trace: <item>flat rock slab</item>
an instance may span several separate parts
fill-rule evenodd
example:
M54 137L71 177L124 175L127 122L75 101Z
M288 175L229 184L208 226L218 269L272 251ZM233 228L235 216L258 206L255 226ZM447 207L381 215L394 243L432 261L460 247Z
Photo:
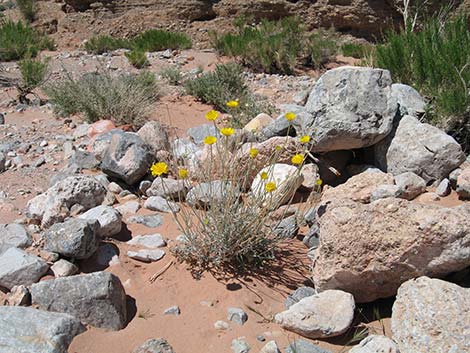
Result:
M9 289L16 285L29 285L36 282L48 271L49 267L43 259L29 254L22 250L15 248L10 248L0 256L0 286Z
M161 226L163 223L163 217L157 214L153 214L155 215L139 215L133 216L127 219L127 223L141 224L147 226L145 227L154 228Z
M66 313L70 314L78 318L82 322L97 327L115 330L123 329L126 324L127 315L126 306L126 294L122 285L118 277L106 272L96 272L89 274L72 276L41 282L32 286L31 290L32 298L32 302L38 305L43 310Z
M159 260L163 258L165 254L165 251L157 249L151 249L153 250L149 250L129 251L127 252L127 256L133 259L145 262L154 262Z
M157 234L143 235L139 235L133 238L127 242L128 245L139 246L140 246L152 249L158 248L166 246L166 242L160 234L156 233Z
M0 306L0 351L3 353L67 353L70 344L75 336L86 330L79 320L69 314L53 313L47 312L31 308L19 307Z

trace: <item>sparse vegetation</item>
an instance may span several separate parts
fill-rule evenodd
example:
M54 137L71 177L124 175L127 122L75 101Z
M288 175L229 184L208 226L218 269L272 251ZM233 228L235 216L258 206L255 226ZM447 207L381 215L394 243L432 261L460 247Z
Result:
M53 105L55 113L61 116L68 116L78 113L82 113L87 121L92 122L102 119L112 119L118 124L131 124L135 126L140 126L149 113L152 105L157 99L158 93L155 76L148 72L143 72L137 75L131 74L123 74L115 76L107 71L102 72L88 73L75 80L70 74L65 79L52 83L44 88Z
M332 30L327 31L319 31L314 34L310 36L309 41L308 49L307 64L315 68L322 68L327 63L331 61L336 55L338 51L338 45L336 41L337 40L336 36Z
M195 79L189 80L184 84L188 93L202 100L203 102L211 104L220 111L232 114L234 127L242 127L252 118L262 112L270 113L272 109L269 105L257 102L249 90L244 80L242 67L233 63L217 65L216 69L212 72L205 73ZM235 98L239 102L238 109L232 110L226 106L226 102Z
M36 9L35 0L16 0L17 2L18 7L21 13L25 20L29 22L33 22L36 18Z
M363 59L369 56L372 51L373 51L374 47L372 44L350 43L346 43L341 46L341 51L344 56L351 57L358 59Z
M52 50L54 46L53 42L48 38L40 34L30 26L21 22L15 22L8 20L0 23L0 61L10 61L22 59L28 57L35 57L40 50L47 49Z
M131 49L131 44L129 40L123 39L114 38L110 36L101 35L99 36L95 36L89 39L85 44L85 50L90 53L97 54L103 54L103 53L119 49Z
M166 67L160 71L160 75L170 83L170 84L175 85L179 85L182 81L183 78L181 72L178 68L174 67Z
M19 62L18 64L22 78L21 83L18 87L20 99L18 99L22 102L26 101L26 95L32 92L36 88L42 85L46 80L48 71L49 63L49 59L47 58L43 60L37 59L25 59Z
M135 49L131 51L126 53L125 55L129 61L134 67L139 69L144 68L144 67L149 65L149 63L145 52L137 49Z

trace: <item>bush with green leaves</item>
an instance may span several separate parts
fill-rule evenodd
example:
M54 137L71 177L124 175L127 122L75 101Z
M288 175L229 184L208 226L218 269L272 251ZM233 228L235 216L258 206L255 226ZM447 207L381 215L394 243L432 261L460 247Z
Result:
M22 78L22 86L24 90L29 92L43 84L46 79L47 74L49 66L49 58L45 58L44 60L36 59L25 59L21 60L18 64Z
M111 51L119 49L130 49L131 45L130 41L125 39L114 38L110 36L104 35L96 36L89 39L85 44L85 50L90 53L97 54L102 54Z
M145 51L137 50L139 49L135 49L131 51L126 53L125 55L131 64L133 66L138 69L144 68L144 67L149 65L149 63Z
M36 18L36 9L35 0L16 0L17 2L18 7L21 13L25 20L29 22L33 22Z
M243 75L243 69L240 65L233 63L217 65L213 72L207 72L198 77L185 82L185 86L187 93L196 97L202 101L212 105L220 111L232 114L234 127L242 127L259 113L263 112L268 114L272 112L273 108L267 104L263 104L263 102L256 101L245 82ZM239 103L238 109L234 110L227 107L226 103L236 99Z
M181 83L183 78L180 70L176 67L170 67L172 66L164 68L160 71L160 75L165 79L171 84L176 86L180 84Z
M129 124L138 127L143 123L150 113L152 106L158 99L158 90L155 75L148 72L143 72L139 74L126 74L114 75L108 71L87 73L75 80L69 73L66 78L46 86L44 90L50 99L56 114L60 116L68 116L78 113L82 113L88 122L93 122L102 119L111 119L118 124Z
M35 57L40 50L47 49L51 50L55 47L53 41L38 32L28 25L21 22L15 22L8 20L0 23L0 61L10 61L22 59L28 57Z
M392 32L387 35L385 44L377 46L376 59L378 66L390 70L395 81L401 82L412 85L429 98L434 113L427 116L435 123L449 130L459 130L461 136L455 136L469 149L470 133L468 126L468 117L470 109L470 40L469 15L462 14L458 16L445 19L434 18L423 24L421 30L415 31ZM460 122L464 125L459 128Z
M322 68L335 57L338 51L337 39L336 36L332 30L327 31L319 31L309 37L308 46L308 52L306 64L313 67L317 69Z
M344 43L341 47L341 51L344 56L351 57L358 59L362 59L365 58L370 55L374 48L375 47L371 44L355 43L349 42L351 43Z

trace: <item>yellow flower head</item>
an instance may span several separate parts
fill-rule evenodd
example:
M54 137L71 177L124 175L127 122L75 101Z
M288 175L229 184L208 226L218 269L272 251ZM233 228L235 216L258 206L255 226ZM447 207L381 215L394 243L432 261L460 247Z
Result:
M204 138L204 143L208 145L210 145L214 144L217 140L217 138L213 136L209 135Z
M296 114L292 112L289 112L285 114L285 119L289 121L291 121L295 120L296 116Z
M234 100L230 100L232 101L229 101L226 103L227 107L232 108L237 108L239 104L239 102Z
M294 155L291 159L291 162L294 164L298 165L303 163L304 159L304 156L300 154L298 154Z
M259 152L259 150L255 148L251 148L249 152L249 154L250 158L254 159L255 158L258 156Z
M260 177L262 180L266 180L268 179L268 175L267 172L263 172L265 171L261 172Z
M302 136L299 139L300 142L304 144L310 142L310 136L306 135Z
M275 191L277 188L276 184L273 182L269 182L267 183L266 183L265 187L265 191L269 193Z
M167 164L163 162L159 162L152 165L150 169L152 176L157 177L155 176L159 176L168 172L168 168Z
M224 127L226 128L221 128L220 130L221 134L227 137L233 135L235 130L233 128L229 127Z
M183 168L181 169L179 169L178 174L181 179L186 179L188 176L188 170Z
M316 181L316 185L321 186L323 183L322 179L317 179Z
M275 148L276 151L280 151L282 148L280 145L276 145Z
M218 117L219 116L219 112L215 110L209 110L211 111L207 112L205 116L207 120L211 121L215 121Z

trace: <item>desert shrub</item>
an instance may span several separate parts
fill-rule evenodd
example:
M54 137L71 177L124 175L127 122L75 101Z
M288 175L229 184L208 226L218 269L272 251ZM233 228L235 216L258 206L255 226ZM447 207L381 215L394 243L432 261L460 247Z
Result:
M33 22L35 20L36 16L35 0L16 0L17 2L18 8L20 11L25 20L29 22Z
M341 51L344 56L360 59L367 58L373 50L373 45L369 44L355 43L344 43L341 47Z
M186 49L191 48L192 44L191 40L186 34L162 30L153 29L144 32L137 36L132 39L132 46L143 51L151 52L155 51L159 51L169 49Z
M234 63L217 65L215 71L205 73L198 77L187 81L185 85L187 93L196 97L204 102L212 105L220 111L232 114L234 127L242 127L252 118L261 112L270 113L273 109L268 105L255 100L254 96L250 92L244 80L242 67ZM235 96L239 106L234 110L226 106L226 102L231 100Z
M127 49L131 48L131 44L129 40L124 39L114 38L110 36L104 35L96 36L89 39L85 44L85 50L90 53L97 54L103 54L103 53L119 49Z
M18 64L22 78L23 84L24 89L30 91L38 87L44 83L48 71L49 63L49 59L47 58L43 60L37 59L25 59L21 60Z
M461 15L443 21L434 17L422 26L422 30L414 32L410 31L394 32L388 33L385 44L377 46L376 57L378 66L390 70L394 80L415 86L419 90L425 95L429 97L435 114L430 117L437 123L452 124L468 110L470 105L470 42L469 15Z
M335 57L338 51L338 47L334 33L331 29L328 31L319 31L309 37L307 59L306 64L315 68L321 68Z
M135 67L139 69L144 68L144 67L149 65L149 63L145 52L137 49L135 49L131 51L126 53L125 55L131 64Z
M182 76L181 72L178 68L174 67L166 67L160 71L160 75L165 79L171 84L174 85L178 85L180 84L182 80Z
M278 21L271 21L263 20L259 25L253 25L245 23L239 23L238 33L231 33L220 35L216 33L212 33L212 38L214 46L219 52L229 56L239 57L243 64L255 70L271 73L284 73L288 74L292 73L303 48L304 29L301 25L299 19L291 17L282 19Z
M112 119L118 124L131 124L135 126L140 126L142 122L150 113L152 104L156 101L158 96L156 80L154 74L147 72L143 72L137 75L133 74L112 75L108 70L103 72L87 73L75 80L69 73L66 78L48 85L44 89L53 106L55 113L61 116L67 116L78 113L82 113L87 121L92 122L102 119Z
M21 59L27 57L35 57L40 50L47 49L52 50L54 46L53 42L45 36L41 35L30 26L21 22L14 22L8 20L0 23L0 61L9 61Z

